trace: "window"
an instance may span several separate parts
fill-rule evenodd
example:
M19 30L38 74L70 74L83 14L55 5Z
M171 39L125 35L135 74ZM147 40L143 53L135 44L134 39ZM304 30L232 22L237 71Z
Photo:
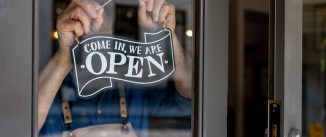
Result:
M193 71L192 56L193 51L192 40L192 0L177 1L149 0L145 1L127 0L120 1L114 0L110 1L104 0L78 0L74 1L62 0L56 0L45 4L49 8L42 8L41 21L44 26L40 28L42 36L40 50L38 114L39 136L43 137L62 136L101 136L164 137L191 137L191 109L193 87L192 83Z

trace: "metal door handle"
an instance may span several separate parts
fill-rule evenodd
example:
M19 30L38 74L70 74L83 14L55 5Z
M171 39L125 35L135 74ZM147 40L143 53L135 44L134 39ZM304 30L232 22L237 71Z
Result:
M299 130L297 129L292 128L289 132L288 137L301 137L301 134Z

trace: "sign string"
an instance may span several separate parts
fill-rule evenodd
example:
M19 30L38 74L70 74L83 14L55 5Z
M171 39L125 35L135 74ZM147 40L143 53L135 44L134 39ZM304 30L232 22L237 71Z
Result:
M105 8L104 7L108 4L113 0L108 0L107 2L101 5L101 8ZM100 8L96 9L99 10Z

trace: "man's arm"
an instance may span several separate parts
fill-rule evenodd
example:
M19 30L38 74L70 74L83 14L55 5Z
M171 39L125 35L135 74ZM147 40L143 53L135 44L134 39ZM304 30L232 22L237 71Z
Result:
M186 53L180 42L175 33L173 33L174 50L175 56L176 69L175 73L173 77L176 89L180 95L186 98L191 98L192 96L192 60L190 56Z
M175 84L176 88L180 95L186 98L191 98L192 88L192 62L190 56L186 53L181 44L175 33L176 20L175 13L175 6L166 2L163 0L139 0L138 15L138 21L141 27L145 28L147 30L152 31L156 31L164 25L172 31L174 46L174 50L176 67L176 71L173 77Z
M44 123L47 116L48 112L60 86L61 86L62 82L67 74L69 73L72 67L69 57L69 56L65 55L61 55L58 51L52 58L43 71L40 73L38 85L38 121L39 129L41 128Z
M57 23L57 28L59 36L59 50L55 54L42 72L40 73L38 85L38 129L41 129L45 121L53 101L63 81L66 76L72 68L70 48L72 46L75 37L79 37L85 34L96 32L99 30L103 22L103 8L99 4L92 0L73 0L65 10L59 17Z

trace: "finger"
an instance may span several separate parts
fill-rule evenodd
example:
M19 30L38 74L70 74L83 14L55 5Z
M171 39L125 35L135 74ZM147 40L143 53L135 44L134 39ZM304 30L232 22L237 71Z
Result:
M141 24L145 21L147 20L146 5L144 1L145 0L139 0L138 13L138 17L140 25Z
M101 6L100 10L99 8L97 12L98 16L98 17L93 20L92 25L91 23L92 30L96 32L97 30L98 32L101 27L103 23L104 19L103 18L103 14L104 10Z
M91 18L96 18L98 16L97 12L97 8L98 10L101 6L98 3L93 0L74 0L78 6L81 6Z
M71 2L67 7L68 8L64 8L66 9L62 12L62 14L70 12L75 6L76 8L76 3L75 2Z
M71 20L68 20L64 21L59 21L57 24L57 29L61 31L62 32L74 32L78 37L83 35L84 34L84 30L81 23L78 21Z
M156 23L159 19L159 14L161 9L164 2L164 0L155 0L153 8L153 12L152 12L153 14L153 18Z
M148 12L149 10L149 12L153 10L154 0L148 0L144 1L146 2L146 8Z
M160 11L159 15L159 19L158 22L160 23L164 23L164 22L166 19L166 17L170 9L170 7L166 5L163 5L163 6Z
M89 33L90 30L91 20L85 11L79 7L78 7L74 9L71 14L71 19L77 20L81 22L84 30L86 32L84 33Z
M176 22L175 19L175 6L172 4L167 4L169 8L168 13L167 11L166 17L165 15L163 22L165 19L165 23L167 24L165 24L167 28L171 29L173 32L175 29Z
M169 9L167 14L166 17L167 20L171 19L175 20L175 14L176 10L174 5L172 4L168 4Z

